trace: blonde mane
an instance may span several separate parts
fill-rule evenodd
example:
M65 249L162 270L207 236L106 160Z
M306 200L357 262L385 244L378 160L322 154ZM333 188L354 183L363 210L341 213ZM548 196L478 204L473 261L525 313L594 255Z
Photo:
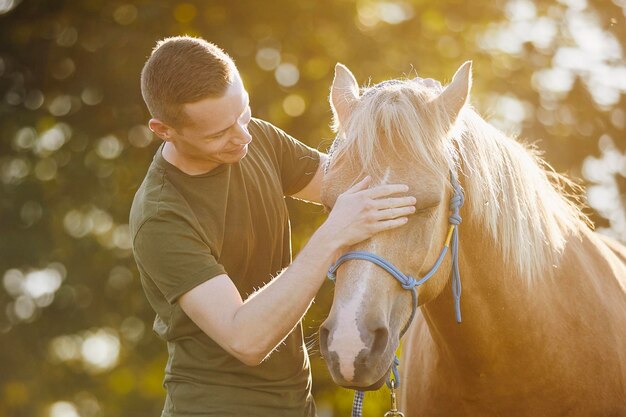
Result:
M505 135L480 117L469 105L465 106L452 129L448 113L435 100L437 93L412 80L392 80L362 90L362 95L352 108L349 120L343 126L335 121L334 127L338 134L331 151L333 162L344 160L375 177L380 177L390 158L422 167L449 185L449 171L457 172L466 196L465 215L480 223L491 236L508 264L513 265L516 273L530 283L535 279L551 275L558 263L567 239L577 234L588 220L576 203L567 198L565 191L567 187L578 192L576 186L555 172L530 148Z

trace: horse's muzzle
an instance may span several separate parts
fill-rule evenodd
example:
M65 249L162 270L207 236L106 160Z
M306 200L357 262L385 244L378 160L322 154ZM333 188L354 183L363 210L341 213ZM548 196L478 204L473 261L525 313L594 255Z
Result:
M385 380L393 357L394 348L390 338L388 326L380 324L373 329L360 329L362 347L353 349L345 348L346 344L353 346L357 343L348 343L348 341L342 341L343 349L332 350L329 345L333 339L346 337L336 333L332 320L326 320L320 328L320 351L327 364L329 371L335 383L343 387L361 390L374 390L379 388Z

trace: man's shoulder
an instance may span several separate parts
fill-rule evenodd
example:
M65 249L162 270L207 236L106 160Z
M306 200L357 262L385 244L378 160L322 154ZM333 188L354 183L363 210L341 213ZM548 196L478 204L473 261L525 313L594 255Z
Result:
M129 223L131 234L133 238L146 222L153 220L173 219L183 216L189 212L189 208L185 200L171 183L165 174L164 170L152 163L143 181L135 194L131 207L129 219Z
M250 126L263 131L263 133L267 134L269 132L276 131L280 131L280 129L269 122L259 118L253 117L252 117L250 121Z
M257 139L261 139L269 145L274 146L282 139L289 136L289 135L279 128L271 123L264 120L256 118L252 118L249 126L250 134Z

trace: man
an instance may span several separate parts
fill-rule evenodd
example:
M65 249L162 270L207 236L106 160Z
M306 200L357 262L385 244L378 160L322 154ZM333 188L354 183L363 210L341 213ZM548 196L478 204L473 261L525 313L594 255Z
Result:
M251 117L249 98L233 60L219 48L201 39L177 36L159 42L143 68L141 80L142 94L153 118L149 122L150 129L165 142L160 147L133 202L130 217L134 253L147 299L156 313L154 329L167 343L169 354L164 380L167 396L162 416L315 416L309 367L300 321L323 282L327 268L342 250L379 232L403 225L414 210L415 199L392 195L408 191L405 185L385 185L369 188L367 178L341 195L325 223L314 233L297 258L291 263L289 223L284 195L319 203L325 156L295 140L271 124Z

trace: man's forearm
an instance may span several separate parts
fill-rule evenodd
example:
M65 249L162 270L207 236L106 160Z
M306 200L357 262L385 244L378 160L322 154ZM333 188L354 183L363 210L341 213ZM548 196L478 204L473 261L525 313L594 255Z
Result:
M239 335L233 343L233 349L248 358L249 364L260 363L292 330L301 320L324 281L327 269L337 256L339 247L322 228L315 232L291 265L269 283L249 297L237 311L233 319L233 333Z

